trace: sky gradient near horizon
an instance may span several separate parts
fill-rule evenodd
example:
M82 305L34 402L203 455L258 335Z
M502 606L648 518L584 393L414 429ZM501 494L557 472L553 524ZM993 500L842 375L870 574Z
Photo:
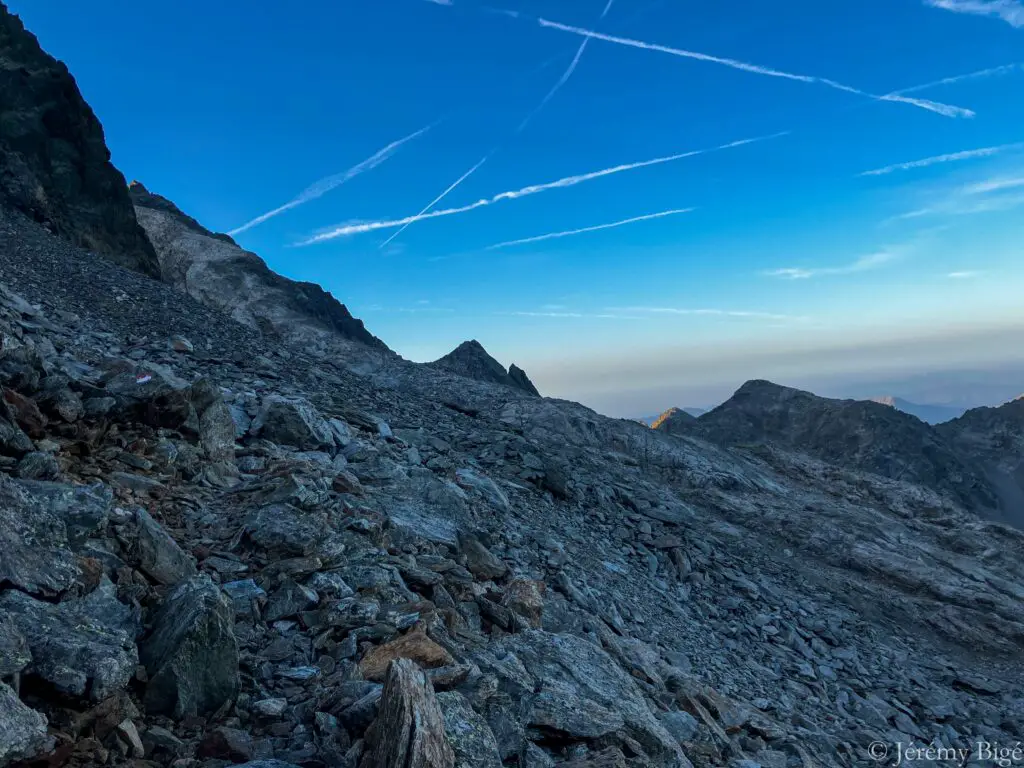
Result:
M751 376L794 382L845 381L1023 361L1024 300L1024 4L1018 0L869 0L829 3L793 0L772 4L652 0L342 0L264 12L238 0L166 5L10 0L46 50L66 62L104 126L115 165L214 230L228 232L286 276L321 283L396 351L413 360L436 359L467 338L478 338L497 359L522 365L545 393L575 399L614 415L644 415L672 405L706 406Z

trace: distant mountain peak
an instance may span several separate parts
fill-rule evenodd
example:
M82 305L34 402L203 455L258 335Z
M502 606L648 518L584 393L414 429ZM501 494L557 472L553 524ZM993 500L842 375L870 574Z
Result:
M503 365L490 355L479 341L473 339L460 343L452 352L428 365L446 370L475 380L500 384L523 391L531 395L540 396L540 393L524 371L513 363L507 371Z
M666 410L651 423L651 428L668 434L681 434L692 431L692 426L696 424L697 418L683 409L677 407L673 407Z

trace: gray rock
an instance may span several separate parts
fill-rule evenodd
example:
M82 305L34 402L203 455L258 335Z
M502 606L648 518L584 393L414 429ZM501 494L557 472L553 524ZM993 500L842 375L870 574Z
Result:
M201 576L183 582L169 595L156 618L152 633L141 647L141 658L150 676L145 698L147 710L175 717L212 713L236 695L238 688L238 645L233 633L234 611L231 604L208 578Z
M445 736L445 722L429 680L412 660L399 659L392 662L389 668L381 697L378 715L366 737L370 748L367 764L368 768L455 768L455 755Z
M315 606L319 601L319 595L313 590L288 579L284 584L270 596L263 614L264 621L272 621L292 617Z
M60 477L60 464L54 455L35 451L25 455L19 462L15 470L15 475L20 478L34 480L54 480Z
M652 714L634 680L605 652L583 639L569 635L530 630L501 639L473 658L481 669L499 676L503 688L512 697L513 707L527 713L524 720L528 726L562 734L567 739L608 742L626 736L638 743L647 753L652 765L667 768L677 768L689 765L676 740Z
M667 731L679 742L687 742L692 740L696 735L698 731L699 723L693 716L686 712L677 711L663 713L660 717L660 721Z
M52 740L47 736L47 718L24 705L12 689L0 681L0 766L5 766L17 759L30 758L50 747Z
M484 719L474 711L467 700L458 692L437 693L437 700L444 718L446 736L455 754L455 768L501 768L502 762L494 735Z
M279 444L291 446L304 450L313 451L323 449L333 449L335 445L334 433L330 425L309 401L299 398L290 398L277 395L272 395L264 398L261 411L250 428L252 433Z
M109 492L90 487L27 481L15 482L0 474L0 553L0 583L8 582L29 593L57 594L71 586L79 572L71 549L106 523L111 501Z
M253 511L246 519L246 533L253 542L268 551L287 556L294 555L299 556L311 554L319 549L327 536L329 529L326 516L320 512L304 512L288 504L272 504Z
M141 570L160 584L172 586L196 574L196 568L192 560L177 544L162 526L158 523L143 509L138 509L136 513L138 528L138 556Z
M462 552L466 557L466 567L477 577L484 580L501 578L508 572L508 568L503 561L496 557L475 537L471 535L465 534L459 537L459 545Z
M32 658L25 637L12 622L2 622L0 626L0 678L6 678L19 672L31 662Z
M0 616L4 622L11 622L25 637L32 659L28 670L67 694L99 701L123 688L131 678L138 662L135 640L135 621L129 608L117 601L113 585L107 580L88 597L55 604L39 601L17 591L7 591L0 595Z

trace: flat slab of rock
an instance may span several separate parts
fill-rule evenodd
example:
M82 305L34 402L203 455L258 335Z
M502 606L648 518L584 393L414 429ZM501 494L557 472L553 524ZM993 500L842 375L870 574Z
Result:
M437 668L454 664L454 660L447 650L431 639L422 631L411 631L405 635L372 650L360 661L360 670L366 679L376 681L384 680L390 663L396 659L411 659L423 668Z
M400 659L393 662L389 668L381 697L378 716L366 735L370 748L364 768L455 768L455 755L445 736L445 722L432 686L424 673L409 659Z
M169 595L157 616L152 633L141 647L141 656L150 678L145 697L146 711L164 714L177 718L214 712L236 695L238 688L238 646L233 632L234 609L231 603L207 577L199 576L183 582Z

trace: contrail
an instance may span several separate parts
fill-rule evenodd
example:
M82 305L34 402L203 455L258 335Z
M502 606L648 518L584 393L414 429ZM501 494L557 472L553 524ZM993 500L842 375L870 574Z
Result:
M665 53L676 56L718 64L742 71L812 84L821 84L835 89L880 101L902 102L950 117L973 117L975 113L967 109L922 99L906 97L896 93L877 95L825 78L796 74L736 60L625 38L613 36L540 18L538 22L543 27L550 28L582 36L589 39L596 39L631 47Z
M571 62L561 77L538 105L524 119L517 127L515 134L521 133L529 124L544 108L556 94L568 81L574 73L581 58L589 42L589 38L585 38L581 44ZM422 210L418 215L422 216L428 212L467 179L489 159L497 151L496 147L477 163ZM410 226L410 221L378 247L382 249ZM598 20L604 19L610 10L615 0L608 0ZM518 12L503 11L499 9L488 9L518 18ZM439 0L430 0L436 2Z
M466 172L426 206L420 212L416 217L421 217L429 211L439 202L462 183L486 162L493 154L493 150L489 153ZM390 237L378 247L383 248L400 235L413 222L409 222L404 225Z
M1024 144L1020 143L1008 144L935 156L919 160L895 164L881 168L862 172L858 176L874 176L885 175L896 171L927 167L933 165L995 155L1009 149L1021 148Z
M484 250L494 250L524 244L532 243L613 228L635 223L664 217L692 212L695 208L687 208L683 209L675 209L649 214L609 223L572 230L550 233L532 237L504 242L489 246Z
M495 204L504 200L510 200L533 195L553 189L570 187L588 181L624 172L671 162L686 158L746 145L787 135L788 131L772 135L736 141L708 149L696 150L629 164L620 165L584 174L564 178L544 184L528 186L518 190L503 192L490 198L485 198L464 206L439 210L400 219L345 224L317 234L296 244L302 246L367 232L398 227L424 220L459 214Z
M393 142L358 164L343 172L326 177L309 186L294 199L275 209L261 215L233 230L229 231L229 235L234 236L254 227L284 212L317 198L338 187L355 177L378 166L392 156L403 144L414 139L433 128L437 123L435 122L403 138Z
M902 95L945 85L949 85L968 80L986 77L1008 74L1024 69L1020 63L1015 63L994 67L961 75L953 76L892 92L888 95Z

